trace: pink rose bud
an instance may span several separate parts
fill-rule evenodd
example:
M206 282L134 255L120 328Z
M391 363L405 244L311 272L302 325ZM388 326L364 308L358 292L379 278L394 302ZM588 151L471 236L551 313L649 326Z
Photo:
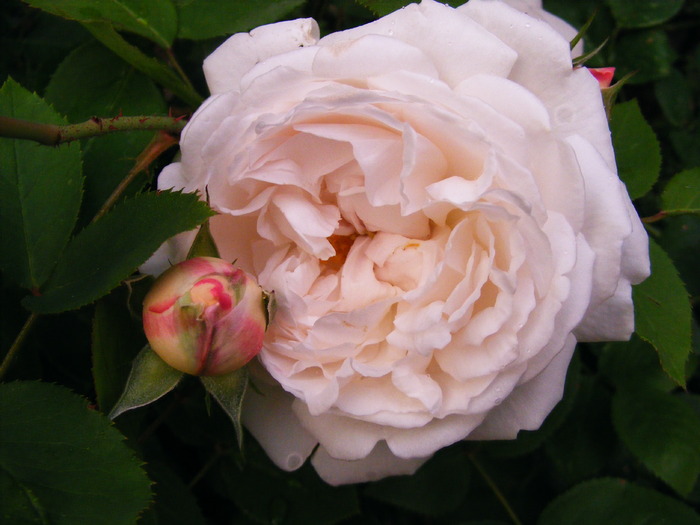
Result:
M167 363L174 368L189 374L210 376L226 374L242 367L260 352L267 323L265 293L255 280L242 270L223 260L209 257L198 257L183 262L172 267L160 276L145 298L143 310L143 322L146 336L153 350Z
M600 85L601 89L609 88L611 84L615 71L615 67L606 67L602 68L588 68L591 73L598 81Z

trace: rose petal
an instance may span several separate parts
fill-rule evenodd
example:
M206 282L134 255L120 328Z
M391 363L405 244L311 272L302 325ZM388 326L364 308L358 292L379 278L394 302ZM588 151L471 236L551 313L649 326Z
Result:
M322 447L318 449L312 458L311 462L321 478L332 486L377 480L389 476L413 474L430 457L404 459L396 457L388 448L385 443L381 442L366 457L358 460L350 461L335 459Z
M254 65L271 56L291 51L300 46L315 44L320 36L318 26L313 19L298 19L259 27L249 33L239 33L234 35L227 40L205 59L203 68L209 89L212 94L220 93L239 89L241 79Z

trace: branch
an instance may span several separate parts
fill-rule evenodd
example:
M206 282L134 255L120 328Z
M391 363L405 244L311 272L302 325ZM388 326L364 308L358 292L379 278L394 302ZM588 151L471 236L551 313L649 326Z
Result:
M503 507L507 514L508 514L514 525L522 525L522 523L505 496L477 459L476 460L475 451L468 454L468 458L487 484Z
M118 185L107 200L100 209L91 222L95 222L99 219L116 203L127 188L139 174L147 169L149 165L153 162L165 151L178 143L177 139L162 130L159 134L155 135L151 141L139 155L136 160L135 164L124 179Z
M3 378L9 369L15 356L19 351L32 326L38 317L38 315L32 312L26 320L20 332L5 356L0 366L0 381Z
M54 146L80 139L98 136L117 131L160 130L172 133L178 133L184 128L186 121L182 118L155 116L135 116L131 117L119 116L111 118L104 118L94 117L82 123L61 126L57 125L38 123L7 117L0 116L0 137L31 140L46 145Z

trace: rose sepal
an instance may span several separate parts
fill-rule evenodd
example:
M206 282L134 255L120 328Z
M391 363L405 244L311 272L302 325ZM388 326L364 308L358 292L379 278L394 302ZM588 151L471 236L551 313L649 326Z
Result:
M181 381L185 373L177 370L169 365L154 352L147 343L132 362L132 368L122 395L110 412L108 417L113 420L124 412L153 403L174 389ZM200 379L206 391L216 400L232 421L239 446L242 451L243 439L243 433L241 421L241 412L243 400L249 383L249 375L245 366L228 374L217 376L201 376Z
M132 362L132 368L121 396L110 412L108 416L112 420L126 411L145 406L159 399L174 389L179 383L185 374L173 368L160 358L147 343Z
M249 375L246 366L227 374L216 376L201 376L200 379L207 392L214 398L229 417L233 423L238 444L241 451L243 450L243 429L241 421L241 414L243 402L249 381Z
M220 258L220 253L211 233L209 224L209 220L206 220L200 227L193 241L186 258L190 259L198 257L213 257Z

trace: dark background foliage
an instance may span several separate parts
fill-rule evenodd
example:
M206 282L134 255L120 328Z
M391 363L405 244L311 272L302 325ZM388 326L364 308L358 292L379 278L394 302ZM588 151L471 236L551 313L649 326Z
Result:
M697 368L700 346L687 298L694 307L700 292L700 197L700 135L697 103L700 99L700 0L545 0L545 7L580 28L596 12L585 42L588 51L609 40L588 65L617 67L616 79L635 72L619 94L611 121L620 171L651 234L654 277L636 290L638 332L629 343L580 344L570 369L564 398L538 432L524 432L512 442L458 443L441 451L414 475L336 489L322 483L308 464L293 474L277 470L249 435L241 455L230 421L193 377L151 406L123 414L113 425L104 417L119 397L134 357L145 343L137 313L149 281L128 276L165 238L203 222L209 211L188 195L151 193L153 178L175 153L170 148L133 181L116 207L97 223L92 219L156 134L146 131L109 135L55 148L0 139L0 152L2 221L12 220L16 203L33 212L21 225L38 231L35 238L15 239L12 229L5 229L0 244L0 352L9 350L31 311L48 314L37 317L0 388L0 522L5 523L223 524L228 523L331 524L700 524L700 379ZM202 0L160 0L141 4L143 24L101 7L109 2L30 0L5 0L0 6L0 114L54 122L81 122L93 116L190 114L206 91L200 62L230 34L280 19L315 16L325 33L359 25L403 5L402 0L269 0L258 2ZM33 202L11 195L8 172L21 173L44 192ZM192 83L191 87L177 75L174 57ZM55 215L56 203L65 203L66 213ZM48 230L54 245L43 245ZM162 219L177 214L180 222ZM16 264L21 250L26 263Z

